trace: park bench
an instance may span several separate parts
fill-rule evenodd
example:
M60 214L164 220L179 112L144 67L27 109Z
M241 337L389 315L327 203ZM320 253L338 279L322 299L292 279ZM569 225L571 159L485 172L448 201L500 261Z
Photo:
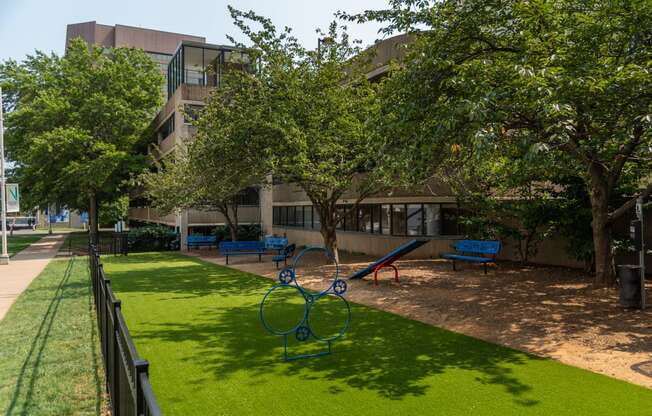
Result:
M280 261L283 261L286 266L287 264L287 259L293 256L296 248L296 244L291 244L286 246L282 249L278 255L274 255L272 259L276 264L276 268L278 269Z
M288 239L283 237L265 236L265 249L272 251L277 251L280 256L282 250L288 246Z
M219 249L220 255L224 255L226 258L226 264L229 264L229 256L242 255L259 255L259 263L262 259L262 255L267 254L265 242L261 241L237 241L235 242L225 241L219 243Z
M500 250L500 242L495 240L458 240L455 244L456 253L444 253L441 257L453 261L453 270L456 270L456 261L463 261L473 263L479 263L484 265L484 273L487 274L487 263L495 263L495 257Z
M206 247L217 246L217 241L216 236L207 236L195 235L191 235L187 237L187 248L189 251L191 247L195 247L199 248L202 247Z

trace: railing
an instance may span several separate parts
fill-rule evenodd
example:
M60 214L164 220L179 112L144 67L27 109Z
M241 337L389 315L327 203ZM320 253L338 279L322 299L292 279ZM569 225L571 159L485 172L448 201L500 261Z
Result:
M101 347L106 376L106 383L109 395L111 411L113 416L132 416L162 415L148 378L148 362L140 358L133 342L121 311L121 301L116 298L112 290L110 279L106 278L100 259L100 255L96 245L91 244L89 248L89 264L100 337Z

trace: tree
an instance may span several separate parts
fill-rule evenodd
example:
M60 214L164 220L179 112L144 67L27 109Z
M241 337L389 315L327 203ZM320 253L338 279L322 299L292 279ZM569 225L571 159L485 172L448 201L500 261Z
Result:
M238 196L248 187L264 185L271 168L270 159L257 141L250 138L257 134L256 129L264 120L260 105L263 99L259 81L248 72L235 69L222 74L222 85L211 93L206 106L196 114L197 120L193 123L198 129L193 138L186 141L164 160L155 161L156 171L144 173L141 178L145 188L145 193L155 207L166 213L191 208L219 211L225 218L232 240L236 242L238 233Z
M652 137L651 130L652 78L649 73L652 54L652 4L649 0L627 1L556 0L550 1L448 0L438 3L420 0L392 0L390 9L343 17L359 21L380 20L388 23L386 31L401 30L413 32L416 40L402 67L387 83L382 96L384 144L398 165L412 167L402 179L409 181L421 179L456 155L451 149L472 148L479 143L491 144L499 154L505 141L522 140L534 152L547 152L555 159L569 162L564 168L583 180L590 196L596 286L612 285L615 279L612 263L612 223L633 208L637 196L648 197L652 191L650 178ZM621 193L629 197L622 201Z
M87 45L80 39L72 41L63 57L38 52L21 63L10 60L0 65L0 82L6 95L8 157L16 163L16 172L24 188L28 188L30 197L37 204L55 201L77 210L89 210L90 230L96 234L98 230L98 207L102 202L111 203L124 193L129 179L143 168L144 155L139 151L144 140L148 139L148 127L161 101L160 89L162 78L156 63L141 50L125 48L108 49Z
M240 140L231 146L231 152L239 152L240 146L246 145L268 156L268 162L276 178L299 186L307 195L320 218L322 236L326 247L338 258L336 227L346 214L337 211L336 205L346 191L356 192L358 202L374 191L376 185L372 179L378 153L368 124L377 110L375 87L366 79L365 72L368 54L361 53L355 42L350 41L345 30L332 23L327 34L318 32L320 48L312 52L300 46L288 28L279 33L270 20L250 12L244 13L233 8L229 9L236 25L248 38L254 49L255 61L259 63L256 73L261 97L256 106L260 115L257 123L246 123L241 126L245 130ZM251 29L251 25L258 26L260 30Z

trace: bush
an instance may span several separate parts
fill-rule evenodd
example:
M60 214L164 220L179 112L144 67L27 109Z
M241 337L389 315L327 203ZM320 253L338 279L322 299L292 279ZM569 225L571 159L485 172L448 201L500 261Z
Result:
M166 226L158 225L149 225L147 226L131 229L128 234L128 243L130 252L145 251L158 251L175 250L179 248L178 239L178 234Z
M261 232L261 228L259 224L247 224L243 225L239 225L238 228L237 237L238 241L256 241L260 240ZM216 227L213 231L213 234L217 237L217 242L224 241L231 241L231 237L229 229L226 225Z

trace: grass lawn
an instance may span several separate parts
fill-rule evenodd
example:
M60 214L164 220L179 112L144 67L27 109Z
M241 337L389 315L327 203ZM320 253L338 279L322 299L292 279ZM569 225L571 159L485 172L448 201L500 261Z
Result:
M151 380L163 411L168 415L214 414L219 415L571 415L652 415L652 391L627 383L461 335L360 305L352 305L353 318L349 332L335 344L333 355L289 362L282 361L282 338L267 334L259 320L259 302L273 283L267 279L176 254L148 253L104 258L105 268L122 303L123 312L141 355L150 361ZM309 347L292 347L296 352Z
M21 251L26 248L33 243L41 239L45 235L16 235L12 236L8 236L8 251L9 257Z
M79 258L73 260L53 260L17 300L0 324L0 413L4 415L85 415L105 414L105 403L103 399L103 370L88 275L88 265L86 259Z

